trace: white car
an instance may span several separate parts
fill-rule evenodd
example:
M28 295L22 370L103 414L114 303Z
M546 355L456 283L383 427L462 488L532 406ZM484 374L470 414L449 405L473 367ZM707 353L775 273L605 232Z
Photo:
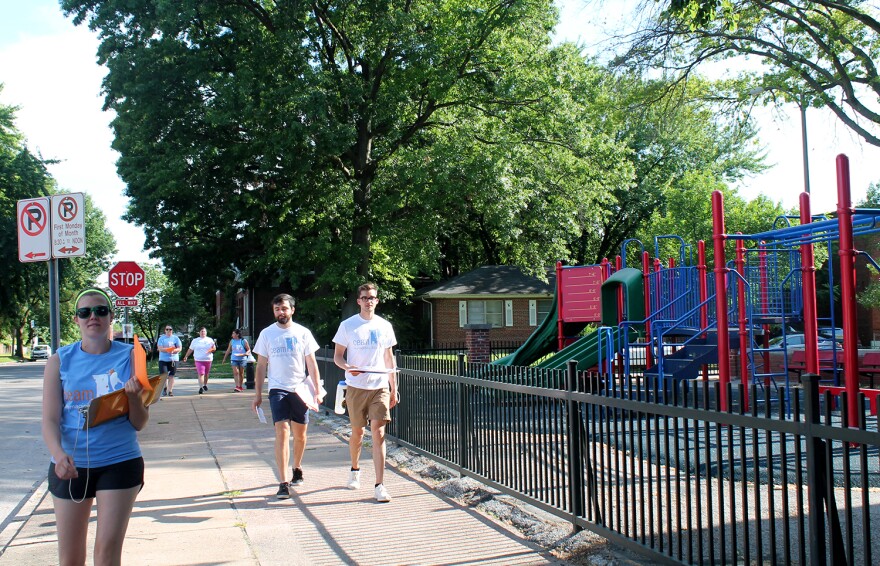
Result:
M786 351L790 352L794 350L801 350L805 348L805 334L788 334L784 336L779 336L770 340L769 344L771 348L783 348L783 339ZM818 337L818 349L829 350L833 349L833 345L832 341L822 337Z
M45 344L39 344L34 346L31 351L31 360L44 359L48 359L51 355L51 349L49 345Z

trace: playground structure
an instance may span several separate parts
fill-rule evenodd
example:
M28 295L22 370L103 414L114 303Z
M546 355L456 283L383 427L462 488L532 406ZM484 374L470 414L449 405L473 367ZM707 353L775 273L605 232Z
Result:
M842 154L837 159L837 218L811 215L809 194L801 193L799 222L793 226L790 218L778 218L770 231L747 235L726 233L722 193L716 191L712 196L714 269L707 269L705 242L698 242L695 263L691 248L678 236L655 237L653 261L638 241L626 240L613 266L608 260L593 266L556 266L557 291L553 310L517 352L492 363L499 365L563 368L572 359L580 370L595 369L606 379L632 379L633 354L640 353L645 378L656 380L662 392L669 382L709 377L708 366L713 366L721 387L721 410L728 410L728 386L736 376L741 383L773 388L783 382L788 393L791 371L801 370L824 377L824 390L856 399L863 392L876 412L878 390L860 388L855 293L855 256L861 254L878 273L880 266L869 253L854 249L854 237L880 232L880 209L852 209L848 159ZM814 245L827 245L829 261L835 252L839 257L841 322L835 319L835 305L829 305L830 318L817 317ZM820 365L818 330L820 322L843 330L842 348L833 340ZM806 342L800 362L793 360L785 338L794 326L802 326ZM679 257L660 261L660 242L671 238L679 243ZM627 249L640 245L640 269L628 266ZM770 345L770 330L779 328L782 338L778 345ZM850 424L856 422L857 403L848 403ZM727 259L727 241L734 241L735 251L731 263ZM739 376L732 375L731 356L735 353ZM834 270L829 268L828 289L835 288ZM590 323L599 328L580 336Z

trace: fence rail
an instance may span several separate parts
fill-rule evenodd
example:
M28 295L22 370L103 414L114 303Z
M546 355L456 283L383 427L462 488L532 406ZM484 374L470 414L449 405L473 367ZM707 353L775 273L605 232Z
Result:
M880 441L877 416L868 416L862 398L859 423L850 423L831 398L819 396L817 377L805 375L801 386L790 391L752 388L748 407L741 404L743 388L730 388L730 411L718 411L720 392L716 382L682 382L661 391L652 380L610 380L587 372L527 368L506 368L466 363L464 355L452 360L400 355L400 389L403 396L387 432L402 443L463 473L660 562L698 564L873 564L880 555L880 537L872 536L872 526L880 524ZM786 393L792 400L791 416L784 410Z
M468 349L467 345L463 342L452 342L448 343L435 343L432 345L417 343L400 345L397 349L399 354L411 356L420 356L443 355L456 356L460 353L467 353ZM522 341L502 340L494 340L490 342L490 357L493 359L512 353L522 345Z

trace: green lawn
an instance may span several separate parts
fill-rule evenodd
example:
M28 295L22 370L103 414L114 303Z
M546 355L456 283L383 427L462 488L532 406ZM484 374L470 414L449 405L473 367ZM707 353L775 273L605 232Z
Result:
M230 363L221 364L222 354L219 357L215 355L215 360L212 364L209 376L210 379L228 379L232 380L232 371ZM176 379L186 379L190 378L195 379L196 375L193 361L189 359L188 363L178 362L178 370L176 374ZM158 374L158 359L148 360L148 375L154 375Z

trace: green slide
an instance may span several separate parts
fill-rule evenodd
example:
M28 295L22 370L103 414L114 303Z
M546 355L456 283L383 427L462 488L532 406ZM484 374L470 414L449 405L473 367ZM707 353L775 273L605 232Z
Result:
M617 293L620 286L626 287L627 310L630 319L640 320L644 318L644 297L641 271L633 268L625 268L614 273L602 285L602 323L615 329L611 332L612 350L617 351L619 344ZM542 323L516 351L490 363L500 366L529 366L538 360L556 351L558 343L557 313L557 303L558 297L554 296L550 312ZM578 369L582 370L595 366L599 356L599 332L595 331L579 339L537 366L544 368L564 368L569 360L574 359L578 360ZM589 323L581 323L566 323L564 330L566 336L578 335ZM603 339L603 351L607 346Z
M612 327L611 332L597 330L586 335L549 358L538 364L537 367L549 369L565 369L569 360L574 360L578 362L577 369L582 371L598 365L600 351L607 352L608 345L607 341L610 334L611 343L610 348L615 353L618 349L620 332L618 327Z
M550 311L542 323L517 350L507 356L493 361L492 365L509 366L528 366L545 356L556 351L558 342L558 333L557 322L558 318L557 305L557 297L554 296ZM586 323L566 324L566 331L576 335L585 327Z

